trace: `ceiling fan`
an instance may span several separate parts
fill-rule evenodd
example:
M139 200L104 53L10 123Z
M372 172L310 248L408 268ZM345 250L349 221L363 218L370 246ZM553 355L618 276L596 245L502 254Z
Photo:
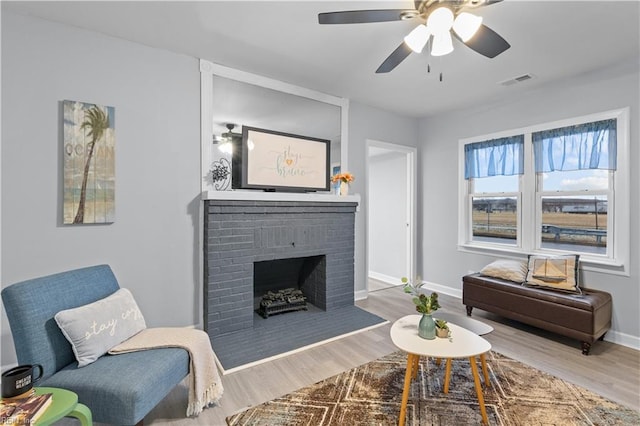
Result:
M452 34L463 43L475 51L487 57L492 58L507 50L511 45L498 34L482 23L482 18L469 12L471 10L503 1L501 0L415 0L415 9L392 9L343 11L320 13L318 17L319 24L343 24L384 22L416 19L422 22L405 37L403 42L392 52L378 68L375 73L387 73L391 71L413 52L420 53L431 37L431 56L443 56L453 51Z
M213 139L215 144L217 144L220 151L227 154L232 154L233 144L233 137L241 137L241 134L236 133L232 132L236 125L232 123L226 123L225 126L227 128L227 132L221 134L220 136L214 135Z

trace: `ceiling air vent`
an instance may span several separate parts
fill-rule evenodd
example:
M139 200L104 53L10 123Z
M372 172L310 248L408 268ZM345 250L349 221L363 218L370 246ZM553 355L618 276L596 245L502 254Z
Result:
M499 84L505 86L509 86L514 84L523 82L531 79L535 77L531 74L524 74L519 76L502 81L497 84Z

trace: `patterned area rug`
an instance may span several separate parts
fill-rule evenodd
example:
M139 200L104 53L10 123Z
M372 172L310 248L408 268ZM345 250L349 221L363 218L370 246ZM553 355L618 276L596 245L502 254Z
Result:
M406 363L406 353L397 352L227 418L228 425L313 426L344 425L397 425L400 407ZM494 352L486 354L491 387L484 387L484 398L490 425L640 425L640 413L613 402L584 389ZM482 421L468 360L453 360L449 394L443 394L444 361L439 366L421 357L418 378L413 381L408 404L406 425L480 425Z

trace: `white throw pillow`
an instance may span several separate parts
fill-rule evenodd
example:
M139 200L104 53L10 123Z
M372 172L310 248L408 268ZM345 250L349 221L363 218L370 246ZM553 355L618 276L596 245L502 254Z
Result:
M146 328L146 323L130 291L126 289L119 289L111 295L105 298L83 306L58 312L54 318L66 338L71 344L78 363L78 367L83 367L95 361L110 349Z
M480 272L481 275L489 276L519 283L525 282L527 275L528 269L526 261L503 259L499 259L485 266Z

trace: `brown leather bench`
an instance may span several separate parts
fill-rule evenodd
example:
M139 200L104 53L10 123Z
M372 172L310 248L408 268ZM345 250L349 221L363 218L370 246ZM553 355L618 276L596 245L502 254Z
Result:
M611 295L607 292L590 289L582 289L583 294L569 294L538 288L529 287L506 280L484 276L477 273L463 276L463 303L466 307L467 315L470 316L474 307L572 338L582 341L582 354L588 355L593 341L602 340L611 326L612 306Z

